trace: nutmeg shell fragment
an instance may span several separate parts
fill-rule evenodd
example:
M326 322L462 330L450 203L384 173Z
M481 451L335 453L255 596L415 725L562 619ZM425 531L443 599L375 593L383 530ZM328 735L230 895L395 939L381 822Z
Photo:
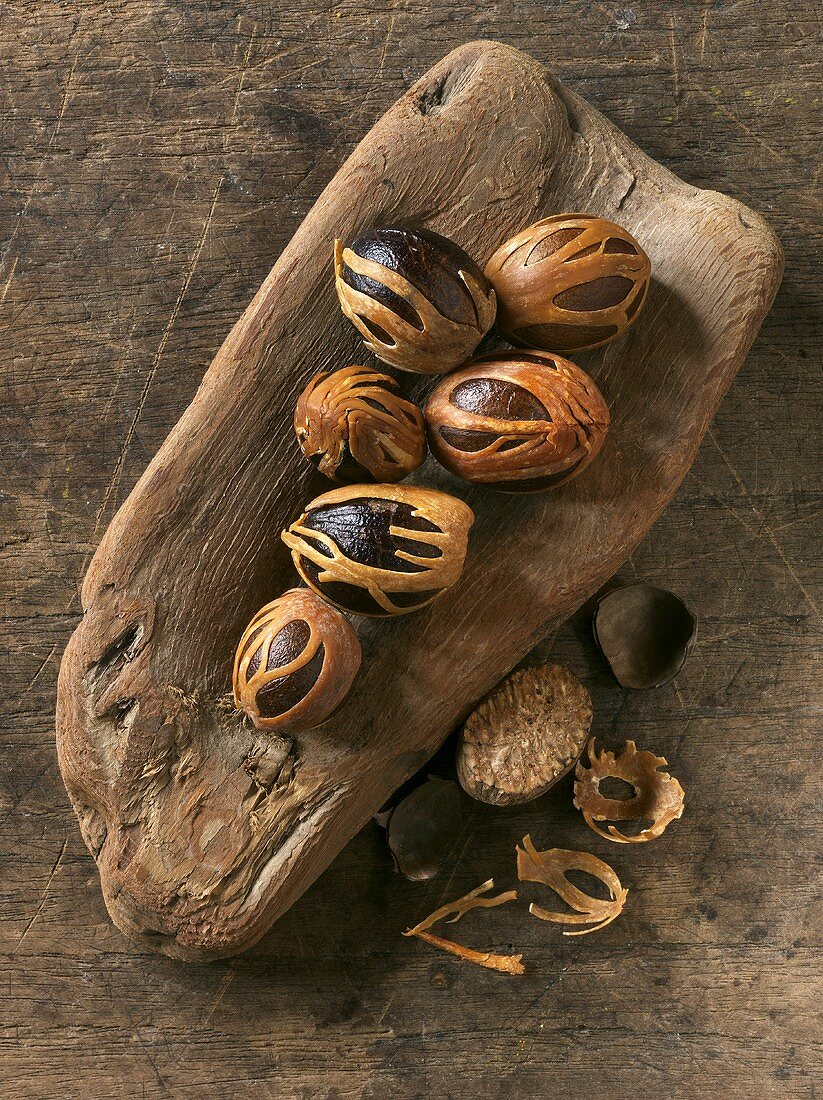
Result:
M343 702L351 689L361 663L361 650L357 634L345 617L308 589L292 589L262 608L249 623L237 647L233 672L233 693L235 706L247 714L257 728L289 733L306 731L326 721Z
M593 380L576 365L559 356L532 350L504 352L475 359L437 384L424 411L430 448L441 464L457 476L502 492L529 493L554 488L580 474L602 448L610 420L607 404Z
M558 352L590 349L606 343L625 332L636 319L646 299L650 283L651 263L640 245L626 229L606 219L580 213L555 215L538 221L504 243L490 259L484 271L496 291L498 309L497 326L513 343Z
M456 755L457 774L462 787L473 798L495 805L521 804L538 798L563 778L579 759L588 737L593 712L590 695L569 670L557 665L547 665L517 671L499 684L468 718L459 738Z
M494 321L496 310L495 294L479 266L454 241L426 229L394 226L366 231L346 246L339 240L335 242L335 284L342 311L363 336L366 347L384 362L401 369L426 374L440 374L452 370L471 355Z
M466 554L468 534L474 519L473 511L459 499L444 493L417 486L391 485L357 485L330 491L314 499L297 521L284 531L281 537L290 550L296 569L307 584L322 597L346 610L369 616L403 615L425 606L460 577Z
M312 379L298 399L294 417L295 432L302 451L324 475L337 482L397 482L412 472L425 460L426 444L422 412L417 406L402 397L396 380L388 375L364 366L354 365L332 372L321 372Z
M697 619L681 599L669 591L639 582L613 590L599 600L594 614L593 625L595 639L607 660L615 677L624 688L648 689L660 686L672 679L683 666L697 635Z
M459 788L454 782L436 777L430 777L401 800L387 815L385 821L388 843L398 871L411 881L427 881L436 875L457 838L461 817Z

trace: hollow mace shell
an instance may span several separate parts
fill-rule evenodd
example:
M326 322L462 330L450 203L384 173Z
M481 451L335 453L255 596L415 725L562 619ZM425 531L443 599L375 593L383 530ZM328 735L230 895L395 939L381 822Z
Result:
M672 679L683 666L697 635L697 619L681 599L669 591L639 582L612 590L599 599L593 618L593 628L595 639L621 686L636 689L648 689L660 686Z

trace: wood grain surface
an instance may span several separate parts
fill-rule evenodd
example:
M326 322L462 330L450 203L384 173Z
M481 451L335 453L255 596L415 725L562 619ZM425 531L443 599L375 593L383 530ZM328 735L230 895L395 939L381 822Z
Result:
M819 1065L815 851L819 846L813 775L820 696L813 659L818 640L819 298L812 267L820 211L813 180L820 134L814 10L810 4L551 5L392 5L373 13L356 6L147 5L7 5L2 10L3 87L2 298L2 538L3 659L0 878L3 899L0 1052L11 1097L96 1096L529 1096L534 1095L812 1097ZM689 795L686 815L658 842L630 856L592 847L615 864L630 892L626 914L600 936L574 943L505 910L466 922L465 942L516 944L530 968L520 981L472 970L398 934L407 924L493 873L502 886L513 881L513 845L529 830L538 844L590 844L564 786L527 808L501 811L466 803L464 829L444 875L421 888L394 877L378 835L368 827L253 952L229 963L190 969L136 950L111 927L56 769L52 721L57 659L78 617L77 582L108 520L194 392L203 369L327 179L377 114L459 39L496 36L525 48L613 118L642 146L692 183L727 190L771 218L787 251L787 273L775 307L676 500L625 569L674 588L702 614L699 645L676 683L651 694L619 692L593 651L584 615L539 648L531 659L557 658L576 670L594 694L597 733L613 745L630 736L666 755Z
M470 710L531 648L614 575L677 489L777 290L783 266L779 242L761 217L732 198L688 186L649 159L597 112L557 85L536 61L504 44L481 40L449 52L386 112L328 184L212 362L194 398L110 524L82 582L82 618L60 662L56 718L58 761L86 842L96 859L107 907L116 925L142 945L191 962L230 956L254 944L406 780L419 770ZM321 729L285 738L259 733L226 703L236 642L257 610L296 582L294 567L278 535L326 485L297 447L292 424L295 401L314 373L364 359L360 339L338 310L329 263L329 241L351 239L373 224L421 222L452 237L483 264L498 242L553 211L584 209L621 220L649 254L655 275L643 317L628 336L582 359L609 403L611 423L599 461L561 491L529 497L495 494L452 477L431 457L412 480L457 495L455 531L470 505L471 548L460 580L424 609L388 624L358 619L364 666L344 707Z

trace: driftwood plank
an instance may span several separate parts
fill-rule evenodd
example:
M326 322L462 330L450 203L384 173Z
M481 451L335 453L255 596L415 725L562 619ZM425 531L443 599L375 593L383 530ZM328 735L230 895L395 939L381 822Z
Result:
M495 43L475 43L448 55L382 118L327 188L218 354L194 400L105 534L83 585L84 616L64 656L59 683L58 738L59 761L87 843L96 857L109 913L126 933L168 955L197 960L232 954L254 943L320 872L395 786L426 760L465 711L557 621L567 615L617 569L664 507L688 469L712 416L761 323L781 277L781 250L768 226L738 202L687 186L642 154L595 111L556 84L527 56ZM464 580L428 610L394 623L361 624L365 671L344 710L321 730L288 743L255 733L222 706L237 634L259 604L294 581L278 532L320 486L299 456L289 427L294 398L311 373L362 357L336 308L330 273L330 242L379 221L420 220L451 235L483 261L505 236L544 213L580 208L618 219L636 235L652 258L655 280L644 316L627 338L584 359L610 403L614 424L602 455L585 476L553 495L508 500L456 483L430 461L417 478L467 498L478 516Z

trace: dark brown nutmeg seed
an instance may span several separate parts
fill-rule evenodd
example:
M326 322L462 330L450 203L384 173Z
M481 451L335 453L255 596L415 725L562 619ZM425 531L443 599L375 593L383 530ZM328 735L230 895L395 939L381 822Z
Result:
M386 828L388 842L397 870L412 881L426 881L436 875L458 836L461 816L460 794L456 783L436 777L429 778L407 794L388 812L377 815L378 822Z
M478 358L437 384L424 411L431 450L445 467L458 476L502 492L525 493L554 488L576 476L591 462L602 446L609 423L608 407L593 380L581 368L558 356L538 351L515 351Z
M294 564L304 581L325 599L349 611L372 616L403 615L426 605L460 577L466 553L468 532L475 518L469 506L445 493L414 486L387 485L360 485L333 490L314 499L297 521L281 534L292 553Z
M341 241L335 241L335 265L336 287L342 310L364 338L366 347L383 361L401 369L426 374L441 374L452 370L471 355L496 318L495 293L480 268L463 249L448 238L421 228L387 227L364 232L346 248Z
M509 239L492 256L484 271L497 293L498 327L514 343L552 351L584 350L601 345L623 333L633 323L645 301L649 287L651 263L641 247L628 231L608 220L583 214L562 214L543 219Z
M298 399L294 417L295 432L302 451L331 480L346 483L370 481L396 482L413 472L425 459L426 445L422 413L418 407L400 396L398 383L390 376L363 366L353 365L331 373L323 372L314 377Z
M338 707L349 693L361 663L361 650L357 634L346 618L307 589L292 589L262 608L248 625L237 648L233 672L233 692L235 705L249 716L257 728L292 733L308 730L324 722Z

